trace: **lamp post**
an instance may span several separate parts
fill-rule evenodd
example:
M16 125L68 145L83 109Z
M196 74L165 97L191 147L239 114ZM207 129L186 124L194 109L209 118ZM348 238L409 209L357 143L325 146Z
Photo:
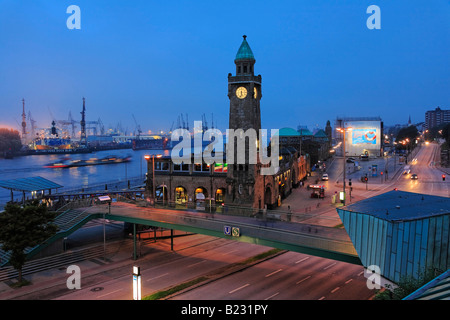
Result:
M147 160L147 164L149 160L152 159L152 196L154 204L155 206L156 204L156 198L155 181L155 156L154 154L152 155L146 155L143 157ZM156 157L161 159L162 155L157 155ZM148 165L147 167L147 173L148 171Z
M343 198L342 200L345 207L346 197L346 133L347 131L351 131L353 129L350 127L346 127L348 128L343 127L345 128L337 128L335 129L343 134Z
M106 223L105 216L105 212L103 212L103 242L104 256L104 260L106 260L106 238L105 221ZM102 196L98 197L98 198L101 203L105 203L105 201L108 205L108 213L110 216L111 212L111 199L107 194L106 196Z

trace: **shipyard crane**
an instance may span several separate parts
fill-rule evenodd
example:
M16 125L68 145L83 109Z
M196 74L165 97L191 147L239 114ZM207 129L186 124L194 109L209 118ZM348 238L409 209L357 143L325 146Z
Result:
M133 113L132 116L134 120L136 126L134 135L139 138L142 132L141 128L136 119ZM136 136L136 132L137 130L137 134Z
M204 132L208 130L208 126L206 116L203 112L202 117L202 131Z
M105 134L105 128L103 123L99 117L98 120L98 125L100 130L100 134L103 135Z
M36 122L33 118L31 112L32 111L28 111L28 117L29 121L31 124L31 139L34 139L36 134Z
M69 110L68 120L53 120L57 123L56 124L60 126L64 134L68 135L68 133L67 126L71 126L71 137L74 138L76 133L75 134L76 121L73 120L72 116L70 111Z

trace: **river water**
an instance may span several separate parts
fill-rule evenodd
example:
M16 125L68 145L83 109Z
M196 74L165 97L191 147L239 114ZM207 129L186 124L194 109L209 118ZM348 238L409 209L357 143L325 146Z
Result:
M142 178L142 183L145 179L145 175L147 163L143 155L150 154L157 154L170 155L170 151L164 150L144 150L121 149L117 150L108 150L84 154L50 155L34 155L19 157L12 159L0 159L0 180L5 180L35 177L42 177L63 186L58 192L75 189L88 188L97 185L103 185L104 191L104 184L116 182L125 182ZM46 164L54 162L63 157L69 157L72 159L102 158L109 155L122 156L131 156L131 161L127 163L110 164L80 167L64 168L43 168ZM11 198L10 191L0 187L0 210ZM15 200L21 201L22 197L22 192L16 191L13 195ZM25 195L31 197L30 192ZM54 189L51 193L55 193Z

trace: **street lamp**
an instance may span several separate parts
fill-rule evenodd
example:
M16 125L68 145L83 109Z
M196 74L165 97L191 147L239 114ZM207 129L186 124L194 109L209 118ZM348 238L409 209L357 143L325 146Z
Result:
M345 192L346 186L346 132L350 131L353 129L351 127L348 127L344 128L336 128L337 131L343 134L343 179L343 198L341 199L345 207L346 196Z
M111 212L111 198L107 195L105 196L99 196L98 198L101 203L108 203L108 213L110 216ZM106 260L106 237L105 222L106 222L105 218L105 214L103 211L103 238L104 256L104 260Z
M155 182L155 155L154 154L152 155L144 155L144 157L147 161L147 164L149 160L152 159L152 195L155 206L156 204L156 197ZM156 155L157 158L161 158L163 156L160 154L158 155ZM148 171L148 165L147 167L147 173Z

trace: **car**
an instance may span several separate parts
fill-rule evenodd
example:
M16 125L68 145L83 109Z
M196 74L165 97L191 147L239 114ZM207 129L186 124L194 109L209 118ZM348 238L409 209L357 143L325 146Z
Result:
M349 163L354 163L355 161L355 159L351 158L347 158L346 162Z
M412 174L411 176L411 180L417 180L418 178L417 174Z
M327 175L326 173L322 175L322 180L329 180L328 173Z

